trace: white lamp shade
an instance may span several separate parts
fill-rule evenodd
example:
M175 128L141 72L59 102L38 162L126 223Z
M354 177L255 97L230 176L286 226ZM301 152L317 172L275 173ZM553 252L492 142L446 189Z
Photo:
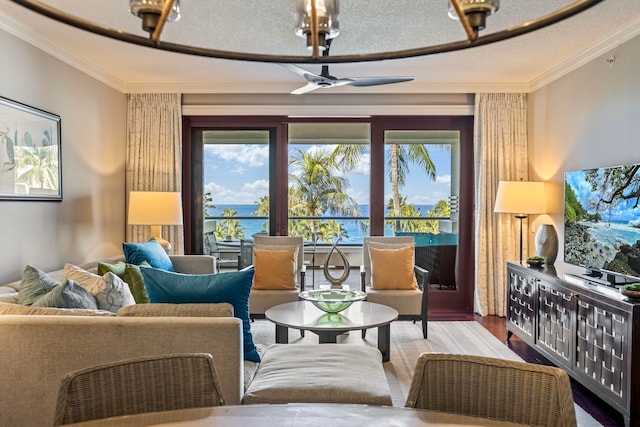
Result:
M500 181L498 187L494 209L495 213L530 214L542 214L547 213L544 182L506 181Z
M182 205L181 194L177 192L132 191L130 194L128 214L128 223L131 225L183 225Z

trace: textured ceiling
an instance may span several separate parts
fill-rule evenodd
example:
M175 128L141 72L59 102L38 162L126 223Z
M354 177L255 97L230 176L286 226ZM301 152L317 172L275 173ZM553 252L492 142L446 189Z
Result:
M606 0L579 15L528 35L482 47L418 58L366 63L331 65L331 73L337 77L402 76L415 76L414 82L367 88L342 87L329 89L338 93L406 93L463 92L476 89L525 90L540 81L547 80L579 63L615 46L640 32L640 0ZM47 19L7 0L0 0L0 27L32 43L122 91L161 91L241 93L286 93L304 84L302 78L277 65L205 58L162 52L100 37ZM252 0L182 0L182 20L166 25L162 39L228 50L295 55L305 55L304 40L293 34L293 0L256 1ZM446 0L343 0L340 5L340 34L332 43L332 54L363 53L411 48L464 39L465 35L459 23L447 18ZM106 25L143 35L137 18L128 13L126 1L82 0L46 0L47 4L91 20L98 20ZM570 4L572 0L503 0L499 12L489 18L486 33L501 30L548 13ZM303 65L310 71L320 72L318 65Z

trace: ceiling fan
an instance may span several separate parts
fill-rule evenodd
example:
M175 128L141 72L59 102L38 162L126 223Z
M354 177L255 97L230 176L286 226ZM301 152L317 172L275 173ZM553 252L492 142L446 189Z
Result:
M280 65L305 78L308 83L304 86L293 91L290 93L296 95L310 92L315 90L347 85L360 87L381 85L411 81L414 80L414 77L353 77L337 78L329 74L329 65L323 65L320 74L316 74L292 64L280 64ZM328 56L331 40L326 40L326 47L323 52L323 56Z

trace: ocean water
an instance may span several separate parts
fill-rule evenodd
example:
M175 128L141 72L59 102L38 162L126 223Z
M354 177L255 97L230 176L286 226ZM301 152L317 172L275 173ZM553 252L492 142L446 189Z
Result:
M634 245L640 238L640 228L629 225L629 222L617 221L605 222L607 221L594 222L582 221L581 224L587 226L594 240L604 245L618 249L623 244Z
M351 220L336 220L346 231L349 237L341 239L341 243L349 244L350 243L361 243L364 236L368 235L368 231L362 232L361 227L361 221ZM238 217L253 217L257 206L253 204L239 204L237 205L216 205L216 209L208 209L209 216L221 216L224 209L232 209L238 213ZM266 219L240 219L241 225L245 236L250 236L254 234L267 229ZM426 216L427 212L433 209L434 205L416 205L416 208L421 214ZM369 211L368 205L360 205L360 209L363 217L368 217ZM385 230L385 235L393 235L392 230L389 228ZM327 214L324 216L335 216Z

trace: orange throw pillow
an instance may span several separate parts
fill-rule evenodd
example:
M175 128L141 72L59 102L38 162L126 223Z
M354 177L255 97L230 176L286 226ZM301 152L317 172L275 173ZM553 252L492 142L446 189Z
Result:
M266 250L254 248L254 264L255 272L253 282L253 288L259 290L277 290L296 289L295 273L296 261L296 249L278 250Z
M407 247L396 249L381 249L369 247L369 252L371 263L371 287L376 290L385 289L403 289L410 290L418 288L418 284L413 271L414 261L414 246L405 246Z

